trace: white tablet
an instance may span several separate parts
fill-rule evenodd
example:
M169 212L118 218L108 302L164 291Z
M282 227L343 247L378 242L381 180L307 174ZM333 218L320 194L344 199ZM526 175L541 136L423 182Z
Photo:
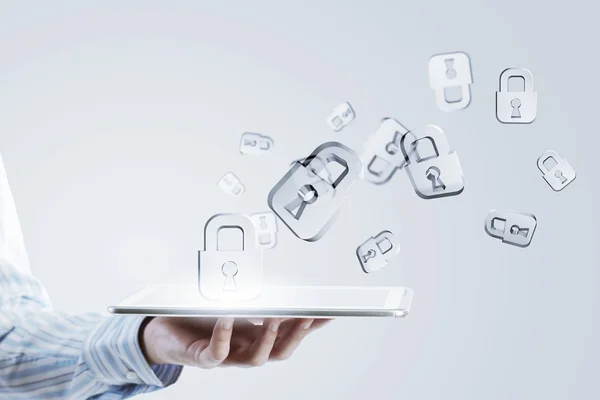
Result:
M385 317L405 317L408 313L412 302L413 290L402 287L349 287L281 286L263 287L261 293L254 301L214 301L206 299L199 293L197 285L157 285L147 287L108 309L111 313L159 316L217 317L222 316L264 318L282 317L292 318Z

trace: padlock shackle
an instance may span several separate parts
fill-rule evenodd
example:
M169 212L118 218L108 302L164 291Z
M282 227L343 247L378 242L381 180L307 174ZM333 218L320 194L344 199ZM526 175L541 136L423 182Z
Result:
M242 245L244 250L252 250L255 246L256 234L254 225L249 217L241 214L215 214L206 222L204 232L204 245L205 251L218 251L218 235L220 230L224 228L238 228L242 231L243 239Z
M508 227L506 226L508 222L508 217L504 214L494 209L487 213L485 219L485 230L490 236L498 238L504 238L504 233ZM501 232L493 227L493 220L498 219L505 221L505 229Z
M557 165L561 164L561 161L565 162L564 161L564 160L557 152L552 150L548 150L542 154L543 155L539 157L537 161L537 165L540 170L543 174L550 172L543 163L549 158L553 158L557 164Z
M333 162L340 164L345 170L332 182L326 182L335 189L348 175L355 178L360 175L362 168L362 162L358 156L353 150L338 142L331 141L322 144L315 149L301 164L311 173L318 177L321 171L325 169L329 173L327 166ZM359 171L355 171L354 165L360 165ZM351 159L353 162L346 161Z
M519 77L523 78L524 82L524 88L525 92L534 92L533 80L533 76L531 72L527 69L523 68L506 68L501 74L499 79L500 83L499 92L509 92L508 83L509 79L513 77ZM520 92L513 92L516 93L522 93Z
M429 138L438 156L446 155L450 153L450 148L446 137L442 129L435 125L427 125L424 127L417 130L410 131L403 135L401 141L401 148L405 158L408 162L408 165L415 164L419 162L417 159L417 148L413 145L422 139Z

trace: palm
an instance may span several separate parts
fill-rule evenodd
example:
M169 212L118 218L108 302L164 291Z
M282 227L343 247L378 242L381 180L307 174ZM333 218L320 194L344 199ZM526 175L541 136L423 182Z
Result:
M265 320L263 325L256 325L246 320L235 320L232 330L224 329L223 323L227 320L218 320L214 318L182 318L160 317L150 321L149 328L152 328L150 336L158 345L155 350L149 349L149 353L162 362L175 363L210 368L218 365L255 366L261 365L270 360L280 360L287 359L308 333L325 325L329 320L296 319L280 320ZM272 328L278 326L277 330Z

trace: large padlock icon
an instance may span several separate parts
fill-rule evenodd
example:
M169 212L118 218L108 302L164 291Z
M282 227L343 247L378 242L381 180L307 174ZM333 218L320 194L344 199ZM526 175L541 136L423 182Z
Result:
M566 159L562 158L556 151L548 150L539 157L537 163L538 167L543 174L545 180L553 190L558 191L563 189L576 178L576 172Z
M415 191L422 198L427 199L457 195L464 190L464 180L461 166L456 152L450 148L444 132L438 127L434 125L426 125L423 129L411 131L402 138L402 151L409 161L405 168ZM430 154L426 154L425 147L429 147Z
M537 226L537 219L533 214L516 212L509 210L492 210L486 214L485 221L485 231L492 237L502 239L502 242L520 247L527 247L531 242Z
M523 68L508 68L503 71L500 76L500 85L499 90L496 94L496 111L497 119L503 123L530 123L535 120L537 112L537 94L534 90L532 73L528 70Z
M296 162L270 192L267 200L270 208L287 227L300 239L311 242L320 239L332 225L339 211L345 202L352 184L360 177L362 170L362 163L359 157L354 151L338 142L327 142L319 146L306 158L301 162ZM327 178L323 177L325 170Z
M256 298L260 293L262 286L263 270L262 251L256 248L255 227L249 218L240 214L216 214L206 222L204 233L205 251L199 251L199 290L204 297L213 300L250 300ZM240 236L240 240L235 249L226 249L219 237L226 230L232 230Z

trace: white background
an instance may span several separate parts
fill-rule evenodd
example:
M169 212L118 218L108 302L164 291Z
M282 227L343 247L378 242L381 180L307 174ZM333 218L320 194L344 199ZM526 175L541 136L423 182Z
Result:
M146 399L475 399L592 399L600 395L597 383L600 327L597 321L600 283L598 239L597 124L600 59L590 43L600 35L594 11L581 0L557 6L541 1L466 2L230 2L170 1L34 2L0 1L0 146L19 211L34 273L46 286L56 309L72 312L102 311L145 284L194 282L204 222L214 213L266 211L266 195L293 160L307 155L322 141L338 140L359 151L382 117L394 117L411 129L430 123L440 125L461 160L467 186L461 196L434 200L419 199L402 170L385 187L359 182L336 224L320 242L306 244L294 238L281 223L280 246L264 256L267 283L330 285L406 285L416 291L412 311L405 320L340 320L309 337L291 360L254 369L185 370L177 384ZM427 74L427 61L432 54L467 51L473 67L472 103L466 110L448 113L437 110ZM495 118L495 96L500 72L509 66L530 68L539 100L537 121L530 125L502 125ZM483 216L493 208L508 208L536 214L539 225L529 249L508 246L485 235ZM355 246L382 229L391 229L401 241L401 256L377 274L364 275L354 255ZM568 159L578 172L577 180L560 193L552 192L536 167L537 156L552 148ZM243 131L266 133L275 139L276 152L263 159L240 155L237 148ZM328 129L324 120L335 106L349 100L357 112L357 120L338 134ZM218 190L216 181L231 169L248 189L238 200Z

